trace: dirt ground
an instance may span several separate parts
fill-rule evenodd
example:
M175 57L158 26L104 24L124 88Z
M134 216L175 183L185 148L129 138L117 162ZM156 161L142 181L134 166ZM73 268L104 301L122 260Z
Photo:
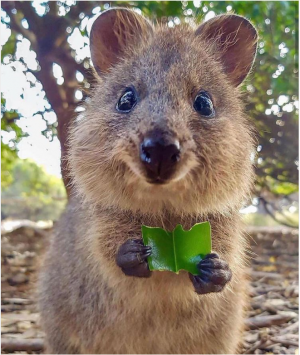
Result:
M298 354L298 230L281 227L272 228L268 227L261 227L248 229L252 242L252 263L249 267L249 274L251 278L251 304L246 321L247 330L244 334L243 353L250 354ZM35 286L38 268L42 258L43 251L51 233L51 230L23 226L11 232L2 235L2 324L1 332L2 336L2 353L10 353L21 354L42 352L44 335L39 326L39 315L37 311Z

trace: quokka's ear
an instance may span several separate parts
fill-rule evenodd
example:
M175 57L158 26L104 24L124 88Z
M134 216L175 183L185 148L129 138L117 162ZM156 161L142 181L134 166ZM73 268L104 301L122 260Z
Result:
M237 86L242 83L251 69L256 54L258 34L254 26L246 18L232 14L227 14L223 15L217 16L200 25L196 31L195 34L200 36L215 46L218 52L217 54L223 65L224 70L233 84Z
M149 21L142 16L131 10L124 8L112 8L102 13L95 21L92 27L90 37L91 57L94 65L99 75L108 72L112 66L118 62L125 54L128 49L137 45L143 37L149 37L153 32L153 28Z

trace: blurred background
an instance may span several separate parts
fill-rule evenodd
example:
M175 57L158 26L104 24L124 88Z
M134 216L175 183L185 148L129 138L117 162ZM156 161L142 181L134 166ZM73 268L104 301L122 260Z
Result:
M57 220L65 205L68 192L64 189L68 182L68 171L63 161L61 172L60 157L65 157L67 151L66 142L69 125L77 113L83 110L81 103L86 100L93 85L88 36L92 23L99 13L112 5L132 7L152 20L174 27L183 22L199 22L225 12L235 12L248 18L257 26L260 36L257 55L253 72L244 85L245 100L249 114L257 130L258 142L256 152L253 156L257 175L254 197L243 210L247 223L257 225L272 225L280 223L293 226L298 226L298 79L298 56L296 48L296 41L298 34L298 2L288 1L273 2L237 1L215 2L199 1L189 2L181 1L117 2L69 1L2 2L1 17L1 72L2 92L1 101L2 133L1 137L2 219Z
M40 1L1 1L1 130L1 182L2 194L1 209L4 252L2 261L5 298L2 308L6 313L27 309L32 313L35 306L26 292L34 277L29 276L36 270L40 251L47 241L53 222L57 221L65 206L70 192L67 167L64 158L67 153L67 141L69 125L77 114L83 111L82 103L88 99L94 82L89 50L89 32L94 19L103 11L112 6L130 7L154 21L173 27L183 23L197 23L225 12L234 12L251 20L259 31L258 52L252 73L243 85L244 98L249 116L257 130L257 146L252 158L254 162L257 176L253 199L247 202L241 212L253 235L266 243L263 248L267 257L259 265L269 269L260 269L255 272L276 272L283 276L288 269L291 280L287 285L280 283L284 290L294 284L298 255L296 241L298 222L298 49L298 2L293 1L133 1ZM30 351L41 351L41 334L37 327L32 334L32 325L37 321L30 316L16 323L20 333L3 329L5 334L18 334L8 339L19 339L22 332L24 339L37 338ZM287 254L278 264L285 265L286 269L276 269L279 260L278 248L284 249ZM249 346L261 339L249 333ZM294 324L292 318L287 318L287 326ZM285 228L267 230L264 226ZM263 286L269 282L268 278L263 280ZM261 346L251 351L262 351ZM8 318L5 327L10 327ZM286 264L294 260L293 266ZM284 297L297 297L293 294Z

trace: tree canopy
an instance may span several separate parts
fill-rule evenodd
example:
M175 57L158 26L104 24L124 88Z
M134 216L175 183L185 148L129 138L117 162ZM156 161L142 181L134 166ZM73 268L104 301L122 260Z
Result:
M4 188L2 193L1 208L2 217L11 217L19 219L42 220L57 220L63 211L66 203L66 194L62 180L56 176L52 176L46 173L43 168L39 167L35 162L29 160L16 158L11 169L11 173L14 178L11 183Z
M263 196L272 194L286 195L297 190L298 176L298 52L297 44L298 34L298 2L294 1L228 1L224 2L194 1L136 1L126 2L122 1L106 2L65 0L44 2L15 1L2 1L1 25L11 30L2 48L2 66L4 71L9 69L21 74L24 78L19 96L24 100L30 89L35 88L39 91L37 98L41 104L32 115L41 115L47 126L41 133L51 140L57 135L60 141L62 153L62 173L65 184L69 182L64 159L67 152L66 141L70 122L81 109L80 105L88 96L94 80L88 49L88 31L95 16L111 6L122 6L134 8L152 20L174 27L181 22L198 22L225 12L234 12L250 19L259 31L258 51L252 74L243 84L248 113L257 130L257 154L254 158L257 174L256 193ZM9 139L1 142L2 148L4 186L11 183L11 163L17 156L18 143L25 134L18 125L21 114L19 109L11 103L7 106L4 88L1 102L2 122L2 130L9 135ZM49 114L54 111L57 120L49 119Z

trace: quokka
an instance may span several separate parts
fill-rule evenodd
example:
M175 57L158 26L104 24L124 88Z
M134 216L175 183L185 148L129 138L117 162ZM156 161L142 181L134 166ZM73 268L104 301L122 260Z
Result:
M253 171L250 156L254 149L253 134L244 110L239 87L251 69L255 56L258 36L255 28L247 19L233 14L217 16L201 24L195 29L187 25L180 25L173 28L152 24L136 12L123 8L112 8L99 16L94 23L91 32L91 55L97 75L97 83L85 111L74 123L71 131L69 160L75 191L60 222L48 251L40 279L40 306L48 353L192 353L211 354L236 353L239 349L247 299L247 283L245 268L247 243L238 212L251 190ZM172 230L178 224L189 230L196 222L211 222L213 252L199 263L200 276L193 276L182 270L178 275L170 272L150 272L146 261L152 250L142 244L141 224Z

